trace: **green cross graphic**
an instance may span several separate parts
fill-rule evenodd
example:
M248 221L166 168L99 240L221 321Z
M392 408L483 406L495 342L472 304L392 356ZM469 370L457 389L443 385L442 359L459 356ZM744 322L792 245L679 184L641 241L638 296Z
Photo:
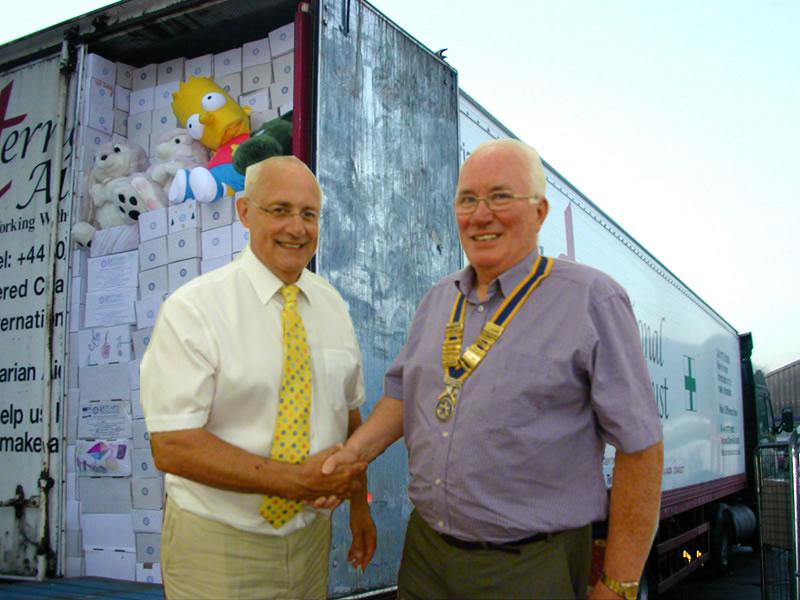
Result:
M696 412L696 409L694 405L694 395L697 390L697 381L692 374L692 365L695 360L691 357L685 355L687 362L687 366L688 374L684 378L684 387L689 393L689 411Z

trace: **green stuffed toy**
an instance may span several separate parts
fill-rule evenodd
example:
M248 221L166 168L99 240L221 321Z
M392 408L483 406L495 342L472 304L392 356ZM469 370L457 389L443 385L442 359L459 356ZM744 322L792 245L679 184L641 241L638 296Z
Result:
M240 174L244 174L248 166L274 156L292 154L292 113L290 112L280 117L267 122L252 132L250 138L239 145L234 153L233 160L234 167Z

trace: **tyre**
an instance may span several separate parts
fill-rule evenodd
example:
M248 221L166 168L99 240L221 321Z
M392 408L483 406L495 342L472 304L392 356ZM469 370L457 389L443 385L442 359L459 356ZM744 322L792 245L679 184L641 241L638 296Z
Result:
M730 572L733 546L735 542L731 518L725 505L720 505L717 514L712 532L711 541L712 562L715 572L719 575L724 575Z

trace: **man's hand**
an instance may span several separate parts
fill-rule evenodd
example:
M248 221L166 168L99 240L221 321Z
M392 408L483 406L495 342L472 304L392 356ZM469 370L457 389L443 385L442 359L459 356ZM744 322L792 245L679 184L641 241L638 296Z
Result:
M354 452L341 444L338 444L329 450L334 450L328 454L322 464L321 469L322 474L327 476L335 473L338 469L348 468L360 464L366 464L358 460ZM319 496L308 502L316 509L334 509L342 503L342 498L335 495L330 495L326 496Z
M352 494L362 486L360 476L366 471L367 463L362 461L344 465L328 473L323 473L322 467L328 457L337 452L342 446L340 444L308 457L304 463L297 465L296 474L293 475L292 488L288 497L292 499L308 502L312 502L320 498L333 499L337 505L344 499L350 498Z
M352 542L348 554L348 559L353 568L365 570L372 558L376 548L376 527L371 517L369 506L365 500L357 501L353 499L350 506L350 526L352 537Z

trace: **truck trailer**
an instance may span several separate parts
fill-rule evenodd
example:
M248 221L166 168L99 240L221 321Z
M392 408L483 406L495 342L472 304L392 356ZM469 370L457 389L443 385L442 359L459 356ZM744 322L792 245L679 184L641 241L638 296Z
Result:
M163 294L207 266L203 236L229 242L228 261L247 241L228 200L212 218L208 207L181 205L142 213L137 222L96 232L90 250L71 240L72 225L85 217L90 194L86 184L99 145L133 140L153 154L156 131L170 118L162 102L180 80L195 74L211 75L242 102L253 102L262 118L292 114L293 153L311 166L326 195L319 249L311 267L337 287L348 302L362 349L368 414L381 395L383 374L401 348L417 303L435 281L465 264L451 209L459 165L481 141L515 135L458 86L457 70L363 0L127 0L4 45L0 54L0 453L3 469L0 479L0 577L36 580L93 576L158 583L159 522L164 490L152 460L138 396L138 365ZM545 163L551 214L539 237L542 254L582 262L608 272L629 290L665 436L665 468L660 527L643 576L642 597L653 597L710 561L725 570L733 543L747 539L755 528L751 456L759 438L770 435L771 413L752 376L750 334L740 334L663 264L550 165ZM382 592L394 586L409 506L406 454L397 443L369 467L372 514L379 532L378 550L366 572L356 573L345 560L349 539L345 506L334 513L329 592L332 598ZM179 260L166 250L175 235L197 247ZM165 225L154 238L141 225L163 218ZM604 523L595 526L597 555L602 554ZM614 457L610 450L603 465L610 486ZM174 211L196 221L180 230ZM254 77L270 79L254 89Z

